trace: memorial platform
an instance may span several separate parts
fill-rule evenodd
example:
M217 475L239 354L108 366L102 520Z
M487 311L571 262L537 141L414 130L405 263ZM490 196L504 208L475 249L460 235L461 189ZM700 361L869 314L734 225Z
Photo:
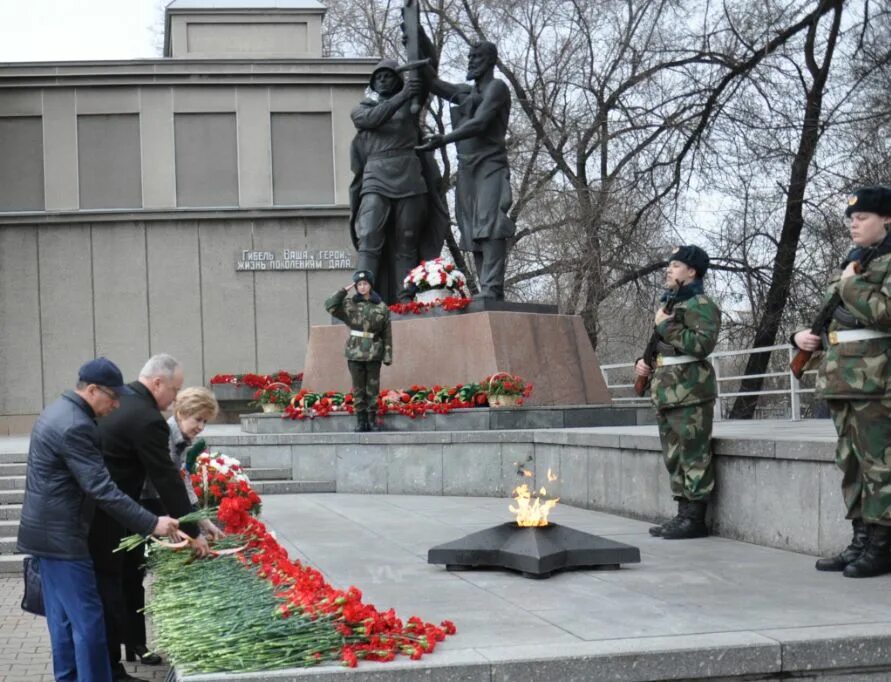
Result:
M291 555L320 569L334 586L358 585L366 602L434 622L451 619L459 631L419 661L399 660L384 664L364 662L356 670L335 666L239 675L194 675L177 678L189 682L217 680L280 682L310 679L455 682L632 681L707 679L734 680L888 680L891 676L891 616L882 595L891 587L891 576L859 581L815 571L811 556L720 538L671 542L648 536L647 523L559 504L550 514L554 522L640 547L643 562L614 570L567 571L543 581L531 581L515 573L500 570L453 572L427 563L427 548L511 519L507 500L486 498L335 494L277 497L264 504L264 518Z
M482 496L506 497L515 486L518 463L536 472L535 488L544 484L549 467L559 478L547 488L570 505L651 521L665 520L673 515L677 506L670 496L656 426L623 426L591 428L548 428L484 431L424 431L364 433L314 433L250 434L233 425L208 428L208 441L213 447L239 458L248 456L256 467L291 467L293 480L330 481L330 488L340 493ZM709 513L711 525L717 535L773 547L817 554L836 552L847 543L851 526L844 520L839 473L834 463L835 435L830 420L717 422L712 446L716 455L717 495Z
M719 488L713 521L716 537L675 542L649 537L647 520L667 515L671 506L654 426L479 432L430 432L351 434L247 434L235 425L210 426L206 434L213 448L250 460L251 467L289 469L292 480L324 480L335 493L264 496L264 518L293 557L312 563L336 586L358 585L369 603L433 621L454 619L459 632L421 662L363 663L355 670L333 667L243 675L190 676L185 680L300 680L319 676L379 681L438 680L628 680L709 679L734 680L891 680L891 619L884 596L891 587L891 576L859 581L813 570L814 555L840 548L849 529L842 517L838 474L833 464L834 434L831 422L721 422L715 428ZM560 476L548 489L563 498L550 517L554 522L640 547L642 562L616 571L574 570L538 582L504 571L450 572L427 563L427 549L510 519L508 494L517 481L515 461L543 475L550 466ZM0 680L50 679L51 666L44 623L18 610L18 598L1 600ZM19 467L27 438L0 439L0 462ZM3 594L19 595L21 577L0 577Z

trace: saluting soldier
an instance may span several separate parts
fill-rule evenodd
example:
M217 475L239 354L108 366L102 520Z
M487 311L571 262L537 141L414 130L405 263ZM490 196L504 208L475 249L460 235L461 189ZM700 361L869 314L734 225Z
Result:
M357 420L356 432L378 430L376 419L376 404L380 389L380 378L381 364L390 365L393 357L392 336L389 308L373 289L374 276L369 270L359 270L353 274L353 283L333 294L325 303L326 311L349 326L350 332L346 345L345 351L352 380L354 409ZM347 296L354 287L357 292L352 296Z
M678 505L677 515L667 523L649 529L651 534L666 539L685 539L708 536L705 520L707 505L714 488L715 479L710 442L717 389L714 369L706 359L717 343L720 327L720 310L714 301L704 293L703 278L709 267L709 257L703 249L693 244L677 248L671 255L666 271L666 290L662 297L663 304L673 300L673 309L669 314L661 306L653 322L660 338L656 366L651 368L643 358L636 362L635 371L640 376L651 377L651 398L655 406L664 461L670 475L671 492Z
M839 555L817 560L816 569L822 571L842 571L844 576L855 578L875 576L891 572L891 238L888 227L891 222L891 186L871 186L858 189L849 199L846 211L854 248L832 280L826 293L827 302L837 290L841 300L823 337L808 330L798 331L793 338L795 345L806 351L825 350L819 365L816 387L817 394L827 400L838 435L836 462L843 473L842 490L847 512L853 527L853 540Z

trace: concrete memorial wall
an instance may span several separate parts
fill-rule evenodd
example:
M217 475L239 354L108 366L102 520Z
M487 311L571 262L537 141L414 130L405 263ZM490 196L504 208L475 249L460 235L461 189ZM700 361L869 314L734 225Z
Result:
M77 367L88 358L107 354L132 380L149 354L168 351L185 363L186 385L205 384L213 374L301 369L310 325L328 321L322 301L347 279L355 261L348 230L349 147L354 131L349 112L362 96L375 59L322 59L320 30L324 7L314 0L235 4L177 0L168 7L164 60L0 64L0 434L27 432L35 416L76 378Z

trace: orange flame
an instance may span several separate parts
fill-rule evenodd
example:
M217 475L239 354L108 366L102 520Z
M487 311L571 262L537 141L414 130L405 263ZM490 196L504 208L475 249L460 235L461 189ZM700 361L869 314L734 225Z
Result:
M517 516L517 524L522 527L542 527L548 525L548 517L550 510L554 508L558 502L560 498L546 499L547 492L543 486L537 494L533 494L528 485L524 483L513 490L513 496L518 506L509 505L509 510ZM548 481L553 481L558 478L549 469L547 473ZM531 472L527 475L531 476Z

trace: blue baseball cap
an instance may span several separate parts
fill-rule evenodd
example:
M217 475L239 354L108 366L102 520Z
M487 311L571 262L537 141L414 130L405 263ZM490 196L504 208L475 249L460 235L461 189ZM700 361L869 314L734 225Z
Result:
M122 374L117 365L107 358L101 357L84 363L79 369L78 378L80 382L102 386L113 390L120 395L126 395L133 394L132 389L125 385Z

